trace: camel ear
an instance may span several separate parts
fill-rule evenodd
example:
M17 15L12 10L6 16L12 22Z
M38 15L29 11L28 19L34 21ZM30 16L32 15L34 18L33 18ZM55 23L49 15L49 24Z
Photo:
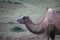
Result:
M25 17L29 17L31 16L27 16Z
M23 17L29 18L31 16L25 16Z
M47 11L49 8L50 7L47 7Z

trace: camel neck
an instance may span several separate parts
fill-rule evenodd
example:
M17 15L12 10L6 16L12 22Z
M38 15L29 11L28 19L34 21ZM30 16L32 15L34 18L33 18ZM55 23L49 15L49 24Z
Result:
M28 26L29 25L33 25L34 24L31 20L27 22L24 24Z
M43 27L42 27L40 23L40 25L32 23L33 22L27 22L29 23L25 23L25 25L29 31L35 34L40 34L44 32Z

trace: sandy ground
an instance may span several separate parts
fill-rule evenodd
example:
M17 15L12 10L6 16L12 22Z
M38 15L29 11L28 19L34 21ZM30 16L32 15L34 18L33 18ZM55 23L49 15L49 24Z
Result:
M3 37L1 34L0 36L0 40L46 40L45 34L39 35L29 34L31 35L29 35L22 37L14 37L9 36L7 37ZM55 39L56 40L60 40L60 36L56 36ZM50 40L51 40L51 39L50 38Z

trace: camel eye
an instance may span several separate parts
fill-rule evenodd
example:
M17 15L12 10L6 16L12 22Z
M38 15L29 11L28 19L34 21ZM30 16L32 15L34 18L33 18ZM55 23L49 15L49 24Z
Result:
M27 18L22 18L25 20Z

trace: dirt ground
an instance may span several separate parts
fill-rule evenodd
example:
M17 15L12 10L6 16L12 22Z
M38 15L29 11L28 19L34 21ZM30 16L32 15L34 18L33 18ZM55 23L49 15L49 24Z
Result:
M3 37L1 34L0 36L0 40L46 40L45 34L39 35L38 35L31 34L26 36L20 37L9 37L11 36L7 37ZM55 40L60 40L60 36L58 35L56 35ZM50 38L50 40L51 40L51 39Z

